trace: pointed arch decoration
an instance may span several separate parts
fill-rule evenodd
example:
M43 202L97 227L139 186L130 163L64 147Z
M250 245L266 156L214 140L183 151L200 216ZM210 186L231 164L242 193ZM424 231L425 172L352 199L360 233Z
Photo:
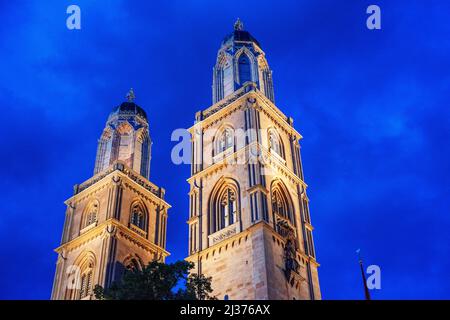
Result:
M209 211L208 218L209 234L212 234L218 231L236 223L241 220L240 207L240 190L238 182L235 179L222 177L216 184L211 193L209 200Z
M279 221L288 222L292 226L296 225L295 221L294 210L293 202L288 190L283 182L279 179L272 181L270 191L272 210L275 225L277 226Z
M260 83L259 84L260 89L265 95L267 97L273 102L274 102L274 92L273 85L272 72L269 67L267 60L265 58L264 54L262 54L258 56L258 78Z
M213 99L214 103L221 100L227 96L233 93L234 89L234 73L232 60L232 56L224 51L221 51L218 55L215 67L214 66L213 85Z
M146 233L147 232L148 224L148 212L147 208L144 203L140 200L136 200L131 204L130 211L130 221L129 219L130 226L133 226L138 228Z
M83 212L80 230L90 226L96 224L98 220L99 208L99 200L95 199L89 202L86 206Z
M142 271L144 266L144 264L141 258L136 254L130 254L124 259L123 264L125 270L134 271Z
M217 131L213 139L214 144L213 151L213 156L217 155L229 149L229 148L233 148L235 144L235 133L234 128L230 125L222 125Z
M251 71L252 67L251 66L250 59L247 54L244 53L239 56L238 62L238 66L239 84L244 84L245 82L252 81L252 76Z
M117 127L116 131L117 135L116 144L116 148L117 160L121 160L126 162L128 166L132 167L131 159L132 157L134 146L134 130L130 123L124 122Z
M278 132L274 127L268 129L268 135L269 149L271 153L274 153L280 157L285 160L285 151L283 142Z
M94 174L96 174L106 169L110 165L111 159L111 155L113 144L114 130L108 126L103 132L99 140L97 151L96 161L95 165Z
M236 77L236 81L241 87L245 82L249 81L258 82L254 80L258 78L256 72L257 71L256 64L256 60L254 56L250 50L245 47L243 47L237 51L234 58L235 65L235 69L237 72Z
M96 266L96 258L95 254L91 251L87 251L82 253L81 253L75 261L73 266L67 270L67 280L66 299L73 300L81 299L85 299L93 295L94 279L95 270Z
M151 156L150 152L151 142L149 134L146 128L142 127L136 132L134 156L133 159L133 169L138 172L144 177L149 178L150 164L150 160Z

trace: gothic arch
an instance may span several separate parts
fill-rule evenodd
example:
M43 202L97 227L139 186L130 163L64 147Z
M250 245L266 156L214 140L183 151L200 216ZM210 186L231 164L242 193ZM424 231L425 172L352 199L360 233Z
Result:
M223 51L221 51L218 56L214 72L213 83L214 87L213 91L214 101L216 102L222 99L231 94L234 90L234 80L233 59L231 55Z
M273 218L275 225L277 224L279 220L284 220L289 222L293 226L295 226L295 209L289 192L285 184L279 179L275 179L277 180L272 181L270 189L270 196L271 202Z
M132 203L130 209L129 221L130 225L131 225L135 226L144 231L147 232L148 226L149 215L148 212L146 205L139 199L132 201Z
M232 57L232 56L224 51L221 51L218 55L217 61L216 64L216 68L219 69L223 68L227 63L231 63Z
M110 126L104 129L99 140L96 159L95 168L94 172L95 174L107 168L110 164L111 156L110 158L113 145L114 136L115 132Z
M248 48L244 47L243 47L237 51L234 57L234 68L236 71L236 82L241 85L248 81L258 82L254 80L257 79L256 68L256 60L253 54ZM249 70L248 70L250 78L246 77L243 80L241 73L242 69L242 65L240 65L240 60L242 63L241 57L244 58L243 55L245 55L248 60L248 64Z
M96 223L98 221L99 209L99 202L97 199L93 199L88 202L83 211L81 222L80 230L85 228L91 225Z
M142 175L147 178L149 177L150 165L150 160L151 156L150 151L151 140L147 130L143 127L136 131L135 136L135 144L134 161L133 168Z
M125 161L128 166L132 167L132 164L130 162L134 147L134 129L131 124L125 121L118 126L115 131L115 138L113 143L115 151L114 155L114 159Z
M234 147L236 142L235 139L235 131L232 125L230 124L222 124L216 132L213 138L213 156L217 155L231 147Z
M119 124L121 125L117 126L116 131L120 134L128 133L134 131L133 126L127 121L125 121L121 123Z
M136 254L130 254L124 259L123 264L125 270L130 270L142 271L144 266L144 264L141 258Z
M274 101L273 83L272 74L272 73L266 60L264 54L262 54L257 57L258 65L258 74L259 84L260 90L270 99L268 100Z
M269 70L269 66L267 61L264 55L262 54L257 57L258 65L261 70Z
M86 251L81 253L74 262L73 266L67 270L68 281L67 285L66 294L66 299L74 300L78 299L82 299L87 297L93 293L95 268L96 266L96 258L95 254L91 251Z
M208 226L209 234L212 234L224 228L241 220L240 189L238 182L235 179L227 177L222 177L215 185L211 193L208 204L209 208L208 217Z
M280 135L277 130L273 127L270 127L267 132L269 149L270 151L275 153L282 158L285 159L285 150L283 141Z

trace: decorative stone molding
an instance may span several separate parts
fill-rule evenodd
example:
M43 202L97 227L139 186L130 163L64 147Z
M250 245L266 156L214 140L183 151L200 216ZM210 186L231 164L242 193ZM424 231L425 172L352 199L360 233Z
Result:
M209 246L211 246L215 244L231 237L237 233L238 222L235 223L210 235L208 237L209 242Z
M163 199L164 195L164 189L158 187L142 176L127 166L124 163L117 161L106 170L99 173L90 179L79 185L77 185L75 195L87 189L113 172L116 171L122 172L124 174L132 180L155 195ZM120 177L116 176L112 176L112 181L117 184L120 183Z
M280 157L274 156L274 153L269 151L269 150L256 141L248 145L229 155L221 161L213 164L203 170L198 172L189 178L187 182L191 182L201 177L206 179L220 172L232 163L236 163L236 159L243 156L249 156L250 149L253 152L257 152L263 160L259 162L263 164L263 165L268 166L278 174L294 185L300 184L303 188L307 187L306 183L291 170L287 166L285 161Z
M252 91L256 89L256 85L252 83L248 83L250 84L244 86L240 89L234 92L232 95L228 96L207 109L202 112L202 120L203 120L216 113L222 109L226 107L236 100L250 91Z
M105 236L108 237L113 237L115 236L117 231L117 227L113 225L107 225L105 228Z
M97 226L97 222L93 223L92 223L89 225L80 230L80 235L83 234L91 229L96 227Z
M147 232L146 232L138 227L130 223L129 226L130 229L134 232L140 235L141 237L146 238L147 236Z

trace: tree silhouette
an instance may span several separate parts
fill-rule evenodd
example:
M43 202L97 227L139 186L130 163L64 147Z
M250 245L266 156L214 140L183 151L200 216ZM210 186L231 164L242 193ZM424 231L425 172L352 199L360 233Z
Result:
M151 262L141 270L135 268L130 270L126 270L121 279L115 282L108 288L104 288L98 285L94 288L95 297L100 300L216 300L209 294L212 292L211 277L188 272L194 267L194 264L186 261L178 261L171 264L167 264L154 261Z

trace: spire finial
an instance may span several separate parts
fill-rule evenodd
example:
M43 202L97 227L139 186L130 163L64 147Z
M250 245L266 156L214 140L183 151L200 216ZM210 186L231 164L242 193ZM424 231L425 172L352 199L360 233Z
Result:
M244 26L241 20L239 19L241 18L238 18L235 23L234 26L234 30L243 30Z
M130 102L134 102L135 98L135 94L134 93L133 88L130 88L129 92L127 93L126 97L129 103Z

